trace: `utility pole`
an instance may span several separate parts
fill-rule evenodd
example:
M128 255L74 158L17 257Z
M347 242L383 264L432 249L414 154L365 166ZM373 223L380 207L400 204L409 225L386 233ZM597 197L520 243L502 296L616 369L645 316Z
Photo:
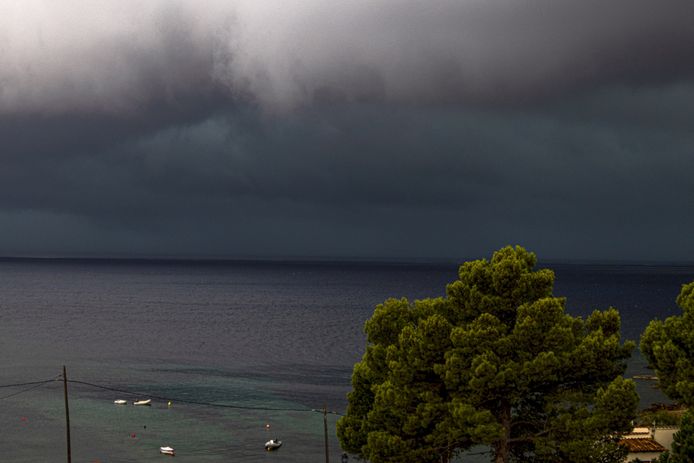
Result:
M329 463L329 456L328 437L327 416L327 403L324 407L323 413L324 417L324 428L325 450L325 463Z
M67 450L67 463L71 463L71 447L70 430L69 415L68 398L67 383L66 368L67 367L63 366L63 371L64 393L65 408L66 418L66 428Z

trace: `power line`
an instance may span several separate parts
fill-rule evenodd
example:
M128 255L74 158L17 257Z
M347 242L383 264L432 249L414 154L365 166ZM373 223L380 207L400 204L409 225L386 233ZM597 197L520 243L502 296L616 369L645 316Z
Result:
M265 411L283 411L309 413L317 412L323 414L325 420L329 414L344 416L342 413L325 409L291 408L248 406L197 401L178 398L153 395L124 389L111 387L84 381L67 379L63 369L63 374L60 374L53 378L40 381L34 381L0 385L0 389L16 387L29 386L29 387L1 397L0 400L7 399L33 390L62 378L64 384L71 383L134 396L147 396L158 400L169 401L173 401L186 404L233 409ZM230 448L225 447L210 449L201 449L196 453L206 455L218 455ZM69 421L68 422L68 462L70 461L69 440ZM69 420L66 404L66 419ZM328 461L327 447L326 445L326 461ZM327 427L327 421L323 424ZM65 393L67 396L67 389Z
M40 381L25 382L19 383L0 385L0 388L7 388L25 386L30 385L43 384L49 382L56 381L58 377L59 378L60 378L60 374L54 378L46 380Z
M238 405L207 402L171 397L158 396L120 388L116 388L79 380L68 379L67 382L120 393L135 396L147 396L157 400L170 401L187 404L223 408L247 410L270 411L307 412L324 413L323 409L294 408L251 406ZM26 382L0 385L0 389L25 386L32 386L28 388L5 396L0 397L1 400L25 393L49 383L54 382L63 376L59 375L55 377L47 380ZM342 413L334 411L328 410L324 412L330 414L340 416L344 416Z
M322 414L324 413L331 414L339 416L345 416L344 414L334 411L329 410L317 409L312 409L309 411L314 412L320 413Z
M249 410L272 411L310 412L315 412L315 409L301 408L285 408L250 406L227 404L223 404L208 402L196 401L178 398L160 396L138 392L96 384L84 381L74 380L68 380L69 383L79 384L105 390L136 396L146 396L154 399L196 405L225 408Z
M31 385L31 387L0 397L0 401L6 399L31 391L51 382L55 382L59 376L49 380L31 382L12 384L14 385L6 385L0 386L4 388L11 387L17 387L27 385Z

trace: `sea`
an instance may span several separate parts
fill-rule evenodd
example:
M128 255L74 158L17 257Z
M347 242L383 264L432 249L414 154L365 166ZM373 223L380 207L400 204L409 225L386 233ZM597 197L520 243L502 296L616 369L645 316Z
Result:
M70 447L73 462L122 463L168 461L158 447L173 446L177 462L322 462L328 460L340 463L344 458L335 433L336 420L345 412L352 368L365 351L363 327L376 305L391 297L417 299L445 295L445 285L457 278L457 264L323 262L0 259L0 462L44 462L67 461L66 390L69 415ZM568 313L585 317L595 309L617 307L621 312L623 338L637 341L650 320L680 313L674 301L683 284L694 280L694 265L577 263L543 263L556 272L555 295L566 297ZM642 405L667 401L650 381L637 381ZM637 351L629 364L628 376L650 373ZM283 446L275 452L264 451L264 443L273 437L282 440ZM152 399L152 406L132 406L137 399ZM127 399L127 405L114 405L116 399Z

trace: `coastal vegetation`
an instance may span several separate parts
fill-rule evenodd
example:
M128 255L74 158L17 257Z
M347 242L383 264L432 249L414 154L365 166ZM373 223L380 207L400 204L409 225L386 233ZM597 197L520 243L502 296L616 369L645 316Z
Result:
M694 344L694 282L683 285L676 301L683 314L669 317L664 321L658 320L651 321L642 335L640 347L649 364L655 371L658 378L659 386L669 398L691 408L694 404ZM674 436L672 450L660 456L658 463L694 463L694 415L688 410L682 417L679 430Z
M640 344L641 351L657 374L660 387L666 395L672 399L690 406L694 405L694 350L694 282L682 286L681 292L675 301L682 311L682 315L669 316L665 321L657 320L651 321L644 332Z
M456 454L477 445L489 445L492 462L498 463L514 461L543 462L575 462L596 461L607 463L621 461L625 453L607 436L630 430L639 401L632 381L621 378L634 345L620 340L620 316L614 308L594 312L584 320L565 313L565 299L553 295L554 273L548 269L536 269L536 256L519 246L500 249L490 259L471 261L460 266L458 279L447 286L445 297L420 300L390 299L377 306L371 319L366 322L367 346L362 360L354 366L347 413L336 425L341 447L375 463L414 461L426 463L445 462Z
M659 426L679 426L682 420L683 415L687 410L684 405L676 404L652 404L648 407L640 411L639 415L636 422L638 426L643 427L652 426L654 423Z
M694 415L690 412L688 412L682 417L678 432L673 435L672 449L663 453L654 463L694 463Z

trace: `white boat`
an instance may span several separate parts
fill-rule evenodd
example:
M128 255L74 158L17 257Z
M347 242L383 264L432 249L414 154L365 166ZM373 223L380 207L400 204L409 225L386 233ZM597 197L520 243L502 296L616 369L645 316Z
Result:
M114 400L114 404L119 405L126 405L127 403L127 401L122 399L117 399L119 400Z
M151 405L151 399L146 399L148 400L141 400L135 401L134 400L133 405L140 406L147 406Z
M175 455L175 451L172 447L166 446L162 447L161 446L159 450L161 454L162 454L174 456Z
M272 439L265 443L265 449L269 451L275 450L281 447L283 442L277 439Z

